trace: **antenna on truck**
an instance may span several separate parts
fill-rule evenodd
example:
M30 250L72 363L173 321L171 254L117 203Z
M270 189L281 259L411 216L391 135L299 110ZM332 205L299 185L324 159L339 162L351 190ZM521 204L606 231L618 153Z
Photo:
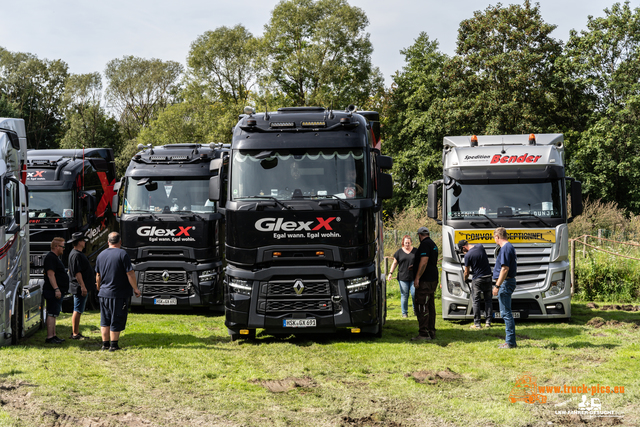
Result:
M505 154L506 152L504 148L504 136L502 139L502 147L501 154Z

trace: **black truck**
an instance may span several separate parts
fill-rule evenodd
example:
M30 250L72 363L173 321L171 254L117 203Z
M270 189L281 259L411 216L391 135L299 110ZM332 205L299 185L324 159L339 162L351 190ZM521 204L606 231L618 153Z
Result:
M43 278L43 261L50 248L53 237L61 237L68 241L74 232L83 232L88 239L84 251L93 265L101 250L107 247L108 232L117 231L112 204L116 176L113 148L89 148L77 149L27 150L27 172L26 181L29 191L30 259L31 279ZM67 245L61 258L66 267L71 245Z
M380 155L379 147L379 113L359 112L351 105L345 112L338 112L316 107L279 108L276 112L257 113L246 109L234 129L229 161L227 197L219 193L225 186L222 160L212 162L211 167L215 172L211 182L210 200L225 200L226 233L225 322L232 340L254 337L258 327L275 336L296 333L332 333L341 328L350 328L352 332L380 335L386 316L386 284L381 269L383 257L383 226L381 214L382 200L392 196L392 178L380 170L392 168L392 158Z
M211 160L220 159L225 150L221 145L179 144L161 146L139 146L140 151L132 159L123 178L116 186L117 193L113 203L118 206L117 218L120 224L123 246L131 258L142 295L132 298L132 305L149 307L178 309L196 307L205 307L216 310L222 309L224 255L223 251L224 239L223 216L217 212L215 203L208 200Z

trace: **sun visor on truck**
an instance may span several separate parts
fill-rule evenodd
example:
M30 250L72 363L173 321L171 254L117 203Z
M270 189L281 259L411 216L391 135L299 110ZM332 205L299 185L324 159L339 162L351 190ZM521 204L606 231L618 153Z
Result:
M493 183L512 183L520 180L529 182L538 181L545 181L551 179L565 178L564 167L553 165L546 165L548 166L533 168L517 168L513 169L501 168L497 169L475 168L451 168L446 170L446 174L457 181L461 182L470 181L480 181L484 180Z

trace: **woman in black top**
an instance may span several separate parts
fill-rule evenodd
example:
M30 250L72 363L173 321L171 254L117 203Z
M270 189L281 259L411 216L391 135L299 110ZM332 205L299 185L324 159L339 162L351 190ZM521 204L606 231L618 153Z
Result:
M401 294L401 302L402 318L408 318L408 297L410 292L412 300L412 304L415 312L415 289L413 285L413 263L416 250L412 245L412 238L408 235L403 236L403 242L402 246L393 256L394 260L390 269L388 280L391 280L392 274L398 265L398 278Z

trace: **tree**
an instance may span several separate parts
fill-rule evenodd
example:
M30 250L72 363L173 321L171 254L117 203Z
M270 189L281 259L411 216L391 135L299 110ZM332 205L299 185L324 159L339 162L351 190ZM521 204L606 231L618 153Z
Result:
M427 185L441 173L441 137L430 122L429 111L432 104L442 95L443 89L442 72L448 57L438 51L438 42L430 40L427 34L422 32L411 47L400 51L405 57L405 65L401 71L396 73L390 95L390 105L383 115L384 144L383 151L394 158L393 176L396 183L393 199L385 205L391 210L400 210L413 205L426 205Z
M117 120L112 117L108 116L101 104L102 92L102 80L100 74L96 73L72 75L67 79L63 98L66 109L66 120L64 126L64 136L60 143L61 148L104 147L112 147L117 157L122 145L122 138Z
M108 83L106 95L111 107L116 111L126 139L132 139L136 137L141 128L145 127L162 110L173 101L177 88L176 84L183 70L182 64L172 61L162 61L158 59L147 59L130 56L126 56L121 59L114 59L107 63L105 73Z
M20 111L16 109L14 105L8 100L6 96L2 95L0 98L0 117L16 118L20 118Z
M251 87L255 84L258 76L258 42L246 28L239 24L232 28L220 27L213 31L208 31L199 37L193 42L187 59L188 67L187 73L189 85L187 91L195 91L211 101L219 101L225 103L231 103L236 106L248 103Z
M567 44L566 55L574 71L573 78L585 87L592 100L593 110L587 130L581 133L579 140L572 147L573 152L569 166L571 173L583 182L583 191L593 198L617 202L619 206L630 210L636 214L640 213L640 128L638 124L640 120L640 8L632 10L627 2L623 5L617 3L605 11L605 16L596 18L589 17L587 28L579 34L573 31Z
M67 64L60 60L42 60L31 54L25 53L12 53L0 47L0 91L19 113L19 118L24 118L29 148L56 148L63 116L61 105L65 82L68 75Z
M382 87L382 77L380 71L372 65L370 57L373 49L368 34L364 31L369 22L365 14L360 8L350 6L346 0L283 0L274 8L270 21L265 27L263 42L265 57L264 67L269 71L264 78L264 93L276 98L285 99L287 103L299 106L313 105L343 107L352 103L363 105L367 102L370 95Z

